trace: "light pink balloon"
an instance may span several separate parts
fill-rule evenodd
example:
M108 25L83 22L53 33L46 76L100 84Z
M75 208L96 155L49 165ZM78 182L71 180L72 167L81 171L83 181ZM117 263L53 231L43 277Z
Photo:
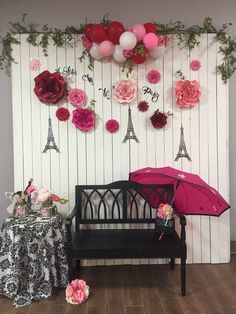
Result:
M143 39L144 46L148 49L152 49L156 47L158 43L158 38L156 34L151 32L151 33L146 34Z
M134 24L132 27L132 31L135 35L138 41L141 41L146 34L146 30L144 26L141 24Z
M102 56L110 56L112 55L114 50L114 46L113 43L108 40L104 40L106 41L101 42L99 46L99 51Z

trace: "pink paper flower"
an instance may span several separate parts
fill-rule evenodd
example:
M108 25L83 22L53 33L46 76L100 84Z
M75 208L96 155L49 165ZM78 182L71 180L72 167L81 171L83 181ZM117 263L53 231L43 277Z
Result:
M105 125L107 131L111 133L114 133L118 131L119 127L119 123L118 121L114 119L111 119L107 121Z
M74 88L72 90L71 88L67 97L68 102L74 106L76 107L78 106L82 106L86 103L87 99L87 95L85 93L82 89Z
M135 99L137 92L137 88L135 84L130 80L122 80L115 85L114 93L114 97L118 102L122 104L125 103L130 103Z
M89 294L89 287L84 280L78 279L74 280L67 286L65 293L67 303L74 304L80 304L84 302L88 298Z
M83 35L81 38L83 47L88 51L90 50L92 46L92 42L85 36Z
M156 83L160 82L161 76L160 72L156 70L150 70L147 74L147 76L146 76L149 83L152 84L156 84Z
M200 61L196 59L197 60L193 60L190 62L190 66L191 70L196 71L198 71L200 69L201 65Z
M95 124L95 116L94 111L90 108L83 108L79 107L73 111L73 117L72 122L75 126L77 128L81 130L86 132L89 131L94 128Z
M39 70L41 65L40 60L38 59L32 58L29 62L29 66L30 70L35 71Z
M183 107L187 108L196 106L199 103L201 94L200 87L200 85L196 80L192 81L187 80L177 81L174 88L174 92L176 97L176 104L179 108Z

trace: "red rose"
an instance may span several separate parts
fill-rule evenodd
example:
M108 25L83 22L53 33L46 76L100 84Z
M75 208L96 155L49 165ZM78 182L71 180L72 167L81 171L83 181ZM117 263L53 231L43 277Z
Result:
M69 119L70 113L68 109L66 108L60 107L62 108L58 108L56 112L56 117L59 119L57 120L63 121L67 121Z
M167 123L167 115L165 113L161 112L160 113L157 109L157 111L155 111L153 115L152 115L150 119L152 124L154 128L159 129L163 128Z
M72 122L75 126L77 128L81 130L86 132L94 128L95 124L95 115L92 109L90 108L83 108L79 107L73 111L73 117Z
M49 104L55 104L61 100L64 97L66 89L66 83L64 79L58 72L52 73L51 73L47 70L45 70L36 77L34 78L35 84L34 91L39 100L44 103Z

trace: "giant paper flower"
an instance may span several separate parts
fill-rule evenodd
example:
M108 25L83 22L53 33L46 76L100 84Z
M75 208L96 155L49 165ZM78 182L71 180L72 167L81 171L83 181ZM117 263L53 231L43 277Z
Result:
M200 89L200 85L196 80L192 81L187 80L184 80L176 82L174 90L176 98L176 104L179 108L183 107L187 108L195 106L199 103L200 99L201 92Z
M90 108L83 108L79 107L73 111L73 115L72 122L75 126L77 128L81 130L86 132L89 131L94 128L95 124L95 116L94 111Z
M47 70L45 70L36 77L34 79L35 83L34 92L40 101L46 104L55 104L57 103L64 97L66 89L66 83L64 79L58 72L52 73L51 73Z
M135 99L137 92L137 88L135 84L130 80L122 80L115 85L114 93L114 97L117 101L118 102L122 104L125 103L130 103Z
M65 294L66 294L66 299L67 303L74 304L80 304L82 303L88 298L89 294L89 287L84 280L80 279L75 279L67 286Z
M81 89L75 88L71 88L69 92L67 98L68 102L74 106L81 106L85 104L87 100L87 96L85 92Z
M113 133L117 132L119 128L119 123L118 121L114 119L112 119L108 120L105 124L105 127L108 132Z

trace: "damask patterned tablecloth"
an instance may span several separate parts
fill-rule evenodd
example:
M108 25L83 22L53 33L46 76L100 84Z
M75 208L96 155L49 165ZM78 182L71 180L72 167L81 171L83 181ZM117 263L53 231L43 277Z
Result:
M17 307L30 304L33 299L37 299L46 298L51 295L54 287L66 287L68 283L68 268L65 247L65 235L62 216L59 214L50 218L44 218L33 216L19 218L11 217L5 219L1 228L0 241L0 293L8 297L13 299L13 305Z

